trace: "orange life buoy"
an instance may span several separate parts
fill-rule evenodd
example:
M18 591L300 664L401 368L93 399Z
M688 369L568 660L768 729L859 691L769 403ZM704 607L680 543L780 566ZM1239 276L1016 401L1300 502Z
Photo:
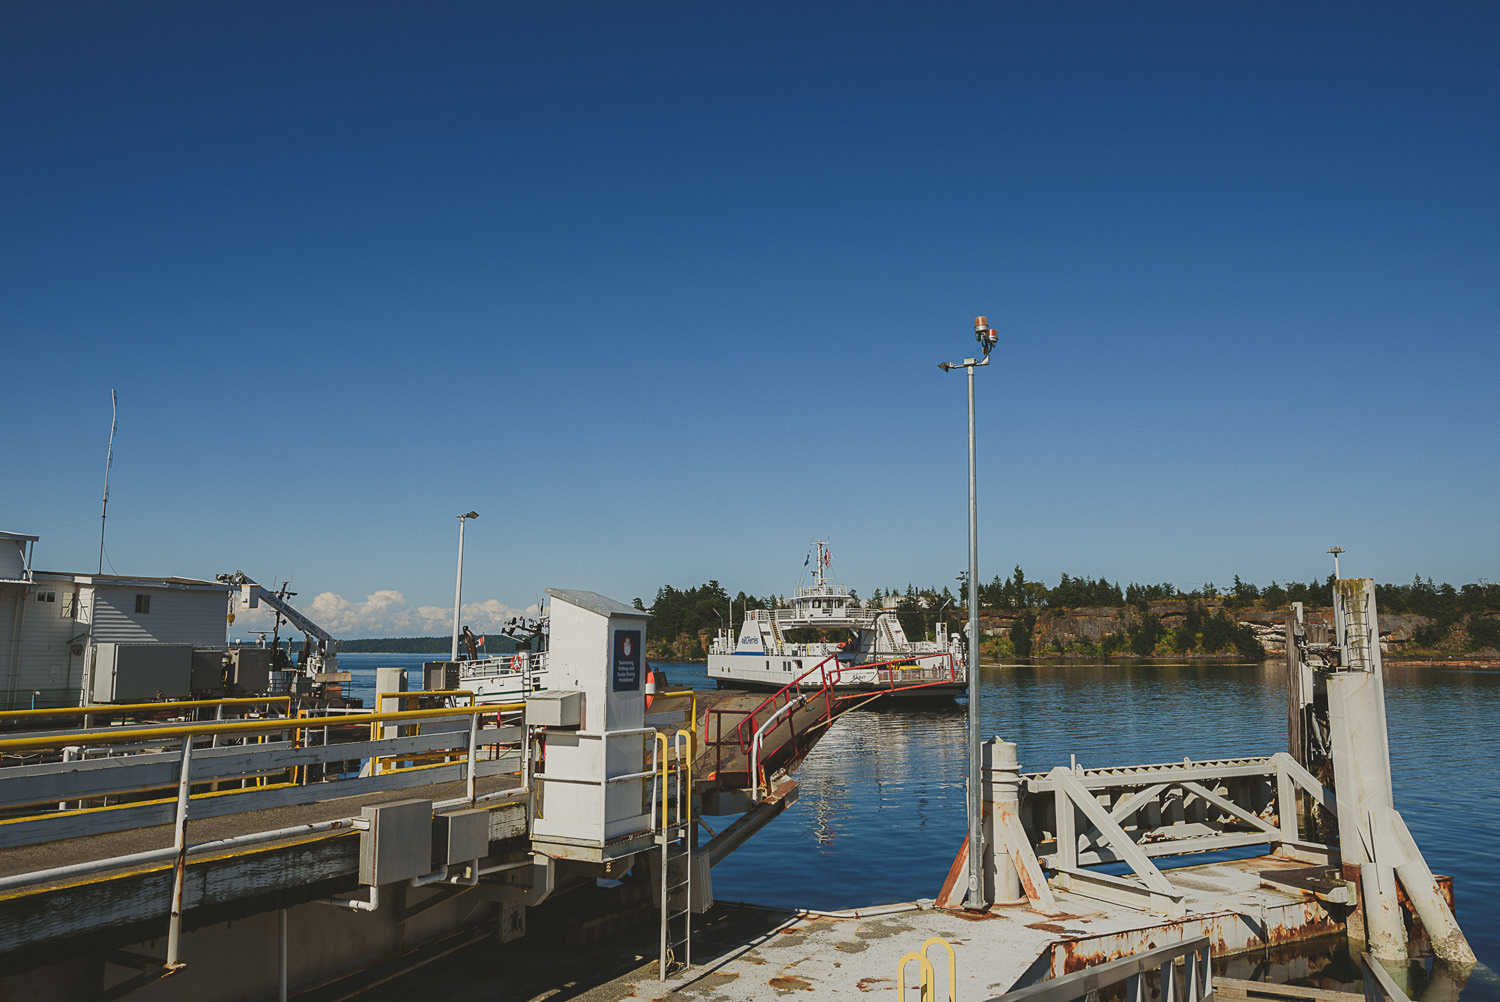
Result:
M648 664L645 682L645 706L648 710L653 702L656 690L656 681L654 673Z

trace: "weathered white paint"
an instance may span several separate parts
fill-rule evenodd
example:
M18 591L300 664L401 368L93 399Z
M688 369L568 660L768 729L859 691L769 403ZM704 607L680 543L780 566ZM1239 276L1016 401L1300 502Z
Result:
M86 691L87 671L96 643L185 643L200 647L223 647L226 643L227 586L214 582L172 578L137 578L36 571L33 585L0 586L0 702L25 707L32 692L41 690L52 704L60 690L79 694L66 701L73 702ZM136 613L136 596L150 595L149 612Z

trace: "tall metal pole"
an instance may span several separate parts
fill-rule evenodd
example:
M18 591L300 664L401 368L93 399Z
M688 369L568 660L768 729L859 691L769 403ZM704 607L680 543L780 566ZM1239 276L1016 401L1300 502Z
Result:
M969 526L969 627L967 679L968 687L968 817L969 839L967 908L978 909L986 907L983 890L983 840L981 774L979 663L977 503L976 446L974 392L974 366L967 367L968 394Z
M979 625L977 515L977 475L974 388L974 369L990 363L989 355L997 340L997 334L984 316L975 318L975 336L982 348L982 359L966 358L960 363L938 363L945 372L960 367L967 369L969 448L969 595L969 620L967 644L968 742L969 765L967 787L968 843L968 890L964 908L981 911L990 904L985 898L983 876L984 841L981 770L979 660Z
M112 389L111 393L112 405L112 422L107 453L106 468L101 515L101 538L98 571L101 576L104 560L105 536L105 527L107 516L108 488L109 475L112 464L112 448L117 426L117 401L116 392Z
M452 640L450 660L458 661L461 602L461 596L463 573L464 534L466 520L478 517L477 512L471 512L457 516L460 523L460 531L455 594L455 600L452 631Z

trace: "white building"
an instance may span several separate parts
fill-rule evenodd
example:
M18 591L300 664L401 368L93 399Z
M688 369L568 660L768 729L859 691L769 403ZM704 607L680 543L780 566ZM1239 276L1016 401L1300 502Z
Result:
M229 586L213 581L173 577L139 577L35 571L31 564L37 536L0 531L0 709L81 704L89 688L98 644L180 644L212 648L225 648Z

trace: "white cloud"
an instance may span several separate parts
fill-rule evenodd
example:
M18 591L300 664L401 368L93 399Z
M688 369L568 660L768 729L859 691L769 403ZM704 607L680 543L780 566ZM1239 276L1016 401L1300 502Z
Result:
M452 608L434 605L411 606L401 592L391 589L380 589L354 602L332 592L321 593L306 604L297 604L296 608L329 633L344 639L401 636L447 636L452 631ZM522 609L511 608L492 598L478 602L464 602L460 622L479 634L495 631L509 618L520 615L537 616L540 610L535 605ZM231 636L243 637L252 631L272 629L274 612L263 604L255 610L236 610L236 619L231 628ZM296 632L283 627L283 637Z

